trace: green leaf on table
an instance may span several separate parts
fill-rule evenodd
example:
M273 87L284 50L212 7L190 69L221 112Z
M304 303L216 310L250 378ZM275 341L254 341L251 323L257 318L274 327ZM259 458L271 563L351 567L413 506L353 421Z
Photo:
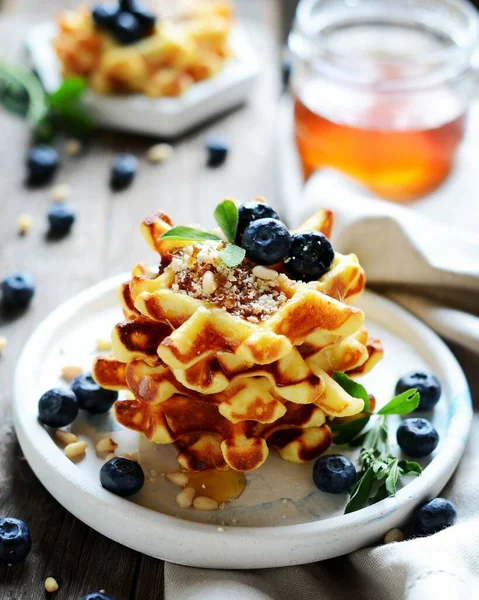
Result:
M236 266L240 264L243 260L246 254L244 249L232 244L228 244L226 248L219 253L222 260L226 265L231 268Z
M414 388L404 392L393 398L376 413L382 415L401 414L406 414L411 412L417 408L420 398L418 391Z
M350 378L343 372L338 371L333 374L334 379L350 396L364 400L364 410L369 413L370 410L370 403L369 396L365 388L360 384Z
M228 240L233 244L235 241L239 218L237 206L235 204L232 200L226 199L217 206L214 212L214 216L216 221Z
M412 474L419 475L422 473L422 468L417 462L413 461L402 460L398 462L399 467L404 475Z
M345 508L345 514L351 513L361 509L367 504L372 488L375 477L373 470L370 466L360 479L352 490L350 499Z
M184 226L176 226L161 235L160 239L166 239L178 241L204 241L208 240L217 241L222 241L221 238L211 233Z
M366 416L342 423L335 424L331 426L334 438L334 442L336 445L340 445L349 443L355 439L369 422L370 416Z
M70 77L65 79L57 90L51 93L47 96L49 104L55 108L63 108L65 105L78 103L86 90L86 83L84 79L80 77Z

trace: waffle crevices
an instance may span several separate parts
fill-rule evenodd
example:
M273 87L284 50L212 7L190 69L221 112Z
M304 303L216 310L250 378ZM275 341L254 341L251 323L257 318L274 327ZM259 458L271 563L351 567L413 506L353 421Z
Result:
M176 445L179 450L178 460L182 468L195 471L211 468L222 470L229 468L244 472L256 469L266 460L270 448L275 448L283 459L297 463L315 459L332 444L332 434L328 422L337 417L350 417L363 411L363 401L350 396L332 377L336 370L355 376L370 370L383 355L380 340L370 338L364 324L364 312L351 304L364 289L365 275L355 255L336 254L330 270L317 281L306 283L289 279L281 265L258 269L246 259L236 268L228 268L217 258L223 242L188 242L160 238L173 225L165 213L157 212L142 223L141 230L147 242L161 257L160 269L152 269L142 264L135 266L130 280L121 286L120 296L126 320L116 325L112 334L114 357L100 357L95 360L93 374L98 383L108 389L129 389L136 399L117 401L114 408L117 420L126 427L140 432L153 442ZM320 231L329 237L333 218L331 211L320 210L299 229Z

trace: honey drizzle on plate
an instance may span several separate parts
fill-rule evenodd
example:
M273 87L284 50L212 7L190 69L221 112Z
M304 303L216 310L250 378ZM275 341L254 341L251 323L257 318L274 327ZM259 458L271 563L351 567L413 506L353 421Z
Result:
M186 473L189 478L188 486L194 488L196 492L196 496L205 496L215 500L220 504L237 499L243 492L246 486L246 476L241 472L232 470L220 471L213 469L209 469L203 471Z

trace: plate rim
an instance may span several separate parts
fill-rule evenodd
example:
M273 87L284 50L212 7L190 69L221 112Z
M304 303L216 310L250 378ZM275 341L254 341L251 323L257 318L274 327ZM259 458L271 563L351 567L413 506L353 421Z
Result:
M453 473L464 451L472 419L472 404L466 378L457 360L443 341L418 319L390 300L366 291L365 298L390 312L416 331L417 339L434 343L434 355L439 362L448 365L448 371L445 375L451 394L450 405L453 409L446 439L439 455L432 460L421 476L410 482L393 497L351 514L332 517L309 523L275 526L247 527L224 527L224 532L218 533L217 525L193 522L158 512L113 495L105 490L87 474L81 472L57 447L46 429L23 420L21 407L28 395L28 388L34 384L32 371L28 369L32 359L45 344L50 330L61 326L89 303L96 301L111 293L130 276L126 273L109 278L77 294L56 308L39 324L25 344L15 370L13 397L13 419L16 433L25 457L36 475L51 494L76 517L107 537L141 552L182 564L220 568L257 568L298 564L316 561L318 557L308 556L318 537L333 532L345 532L393 519L395 514L409 514L411 503L425 497L427 491L444 485ZM146 548L139 538L139 530L146 538L153 525L160 527L163 537L171 542L183 531L190 536L191 545L178 544L168 556L160 556L154 548ZM296 543L296 553L287 560L264 556L258 563L257 554L260 547L262 552L272 544L277 545L280 540L291 547ZM190 545L201 547L205 536L213 536L217 548L223 547L217 557L194 557ZM91 507L111 512L111 522L118 523L118 518L128 525L123 534L119 531L112 531L110 524L94 518ZM238 544L239 537L243 546L241 552L244 556L238 561L223 555L225 549ZM375 531L384 531L386 526L382 522L381 528L373 527ZM345 553L341 550L331 556Z

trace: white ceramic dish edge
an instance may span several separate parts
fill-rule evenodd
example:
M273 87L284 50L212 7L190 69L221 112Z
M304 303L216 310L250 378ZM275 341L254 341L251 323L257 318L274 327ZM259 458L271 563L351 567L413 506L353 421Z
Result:
M160 538L177 541L169 546L168 560L197 567L232 568L262 568L302 564L318 560L318 549L323 535L329 538L328 556L340 555L365 546L377 540L391 527L401 525L409 516L413 508L427 497L437 495L444 486L455 469L464 450L472 416L471 404L466 380L456 360L442 341L415 318L389 301L375 296L374 301L401 320L406 338L409 331L415 331L440 362L449 365L447 372L440 373L443 383L453 391L453 412L440 460L434 459L421 476L400 490L395 497L352 514L327 519L312 523L277 527L229 527L220 534L216 526L190 522L161 514L112 495L83 473L62 454L52 442L47 432L41 427L26 431L19 411L21 403L15 400L13 413L16 432L24 454L35 473L54 497L80 519L101 533L136 550L144 552ZM126 274L105 281L85 291L63 304L41 323L28 342L20 358L15 376L14 389L15 398L24 397L35 374L31 367L49 329L60 322L65 322L83 305L94 301L126 279ZM100 515L108 510L110 523L121 523L122 527L112 533L112 529ZM241 558L231 558L239 544L242 549ZM153 552L153 556L164 559Z

